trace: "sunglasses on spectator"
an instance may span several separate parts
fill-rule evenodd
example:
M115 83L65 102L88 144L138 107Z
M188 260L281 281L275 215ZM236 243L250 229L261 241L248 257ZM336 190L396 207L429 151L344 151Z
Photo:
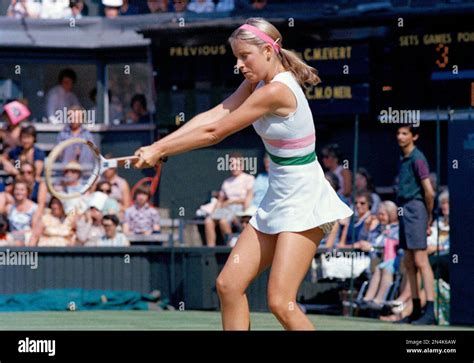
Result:
M356 201L355 204L358 205L366 205L367 203L368 202L364 202Z
M22 170L21 169L20 174L33 174L33 171L31 170Z
M115 225L112 223L103 223L103 225L102 223L103 227L112 227Z
M111 193L111 189L102 189L98 190L106 194L110 194Z

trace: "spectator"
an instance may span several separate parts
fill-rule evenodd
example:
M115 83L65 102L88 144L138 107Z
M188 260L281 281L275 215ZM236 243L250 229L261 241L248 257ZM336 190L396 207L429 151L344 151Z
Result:
M117 216L113 215L105 215L102 219L102 224L104 228L105 234L100 240L98 246L102 247L106 246L115 247L125 247L130 245L130 243L124 234L120 232L117 232L117 228L119 224L119 220Z
M120 9L120 15L123 16L134 15L138 15L139 13L138 7L132 4L130 4L129 0L123 0L123 3Z
M242 169L241 154L234 154L230 157L231 163L230 167L232 176L228 178L223 182L219 195L218 201L212 214L205 219L205 226L206 244L209 246L215 246L216 242L216 235L215 230L216 224L218 224L224 239L224 243L227 243L232 232L232 223L237 213L241 212L249 207L251 202L253 185L255 180L254 176L244 173Z
M120 215L121 211L121 207L120 205L114 198L110 197L110 196L112 192L112 188L111 184L107 181L103 180L98 183L96 189L99 192L101 192L107 195L107 198L104 204L103 212L107 214Z
M76 83L77 77L76 73L71 69L67 68L60 71L58 78L59 84L49 90L46 96L46 113L49 120L54 123L59 122L56 112L63 112L65 107L67 109L75 105L79 105L80 103L76 95L72 92L74 84Z
M78 219L76 226L76 236L79 243L85 246L98 246L102 237L106 234L102 223L103 215L102 211L105 203L106 197L103 193L94 192L90 197L88 204L88 210L82 215Z
M197 13L209 13L214 11L215 6L212 0L192 0L188 7L188 10Z
M440 205L441 215L433 223L431 227L431 233L428 237L427 244L428 245L427 250L428 254L430 255L436 252L438 249L441 255L449 253L450 241L449 234L450 230L449 219L449 192L446 190L439 195L438 199L439 207ZM438 239L438 223L439 225L439 242Z
M109 113L109 120L114 124L119 124L122 119L123 121L123 107L118 97L112 95L110 88L108 91ZM97 114L97 88L94 87L89 93L89 99L93 102L94 106L91 110Z
M0 215L0 247L10 246L14 246L15 245L15 241L12 235L7 231L9 230L8 219L6 215L2 213Z
M147 103L145 95L141 94L137 94L132 97L131 101L130 106L132 110L129 114L128 117L131 123L150 123L150 114L147 109Z
M7 212L8 208L8 206L14 203L14 200L11 194L7 192L3 191L0 191L0 214L4 214Z
M110 183L111 187L111 192L109 196L117 201L120 205L123 212L131 205L130 194L130 188L128 182L117 174L117 168L108 168L103 174L101 181L106 181ZM106 158L110 156L107 154Z
M59 186L55 187L56 189L61 190L66 193L72 193L79 192L83 186L82 179L81 181L82 175L83 170L80 164L75 161L71 161L65 164L63 177L60 182Z
M75 244L74 221L74 215L70 214L66 215L62 202L55 197L52 197L48 205L47 212L41 218L37 228L34 231L31 243L33 245L51 247L60 247L71 246Z
M178 13L185 12L187 9L189 0L173 0L173 8L174 12Z
M257 175L253 187L253 194L252 199L251 206L258 207L263 199L268 189L269 184L268 173L270 161L268 154L265 154L264 159L263 159L265 171Z
M16 243L28 246L31 235L31 231L35 229L39 216L37 204L27 198L30 193L27 183L20 181L15 181L13 192L14 204L8 207L8 221L10 226L10 230Z
M27 4L28 0L11 0L9 7L8 7L6 15L9 17L17 19L21 19L29 17L29 12Z
M88 130L83 127L84 119L83 121L84 114L82 106L74 105L68 109L68 113L70 116L70 123L66 124L63 129L58 135L56 139L56 145L66 140L73 138L79 138L93 142L94 140L92 135ZM72 161L76 161L82 164L91 164L94 162L95 158L88 147L84 145L78 144L76 145L72 145L64 149L58 160L65 163Z
M41 7L41 13L40 17L43 19L62 19L66 17L70 12L70 7L69 9L70 4L69 0L42 0Z
M397 199L403 211L400 222L400 245L405 251L405 257L404 261L412 294L413 311L410 316L400 322L405 323L411 323L415 325L432 325L436 323L434 312L434 280L433 271L429 262L427 250L427 235L431 232L432 214L434 199L434 192L429 177L429 169L427 161L424 155L415 145L419 135L418 128L411 125L403 125L397 129L397 140L402 153L400 160L399 185ZM416 276L418 269L421 273L427 300L426 309L422 312L418 293L419 289L416 283Z
M343 158L341 150L337 144L330 144L325 147L322 152L323 156L323 163L325 167L336 175L339 181L339 185L340 187L337 191L345 197L350 199L352 191L352 173L348 168L344 168L341 164Z
M44 151L35 146L37 136L35 126L26 126L20 130L20 145L10 151L8 155L9 160L4 160L4 167L6 171L15 176L19 175L18 166L19 168L24 161L34 165L35 172L34 176L36 180L41 180L44 165L45 155Z
M21 163L19 174L16 179L26 182L31 192L28 197L28 198L37 204L41 215L46 205L47 193L47 189L46 184L43 180L35 178L36 173L34 164L32 164L27 161Z
M126 235L135 234L139 234L150 235L154 232L160 232L160 227L159 222L160 220L158 211L153 207L149 203L151 197L149 189L143 186L136 189L133 197L134 199L134 204L130 207L126 209L123 226L123 230Z
M18 101L13 101L4 105L4 111L2 115L6 120L6 129L0 129L0 139L3 149L2 154L8 153L12 149L20 145L20 141L21 123L29 117L31 113L29 109L22 103Z
M234 10L235 6L234 0L219 0L219 1L216 6L216 9L214 9L218 12L229 12L233 10Z
M267 5L267 0L250 0L250 3L253 9L256 10L260 10L264 9Z
M167 12L168 10L168 0L147 0L147 4L149 12L153 14Z
M65 17L67 18L82 19L83 16L82 13L84 9L84 1L82 0L70 0L69 5L70 10L67 12Z
M377 223L375 216L371 215L370 211L372 204L371 195L367 192L357 193L355 199L355 214L354 219L350 220L351 221L346 220L342 222L343 226L339 242L338 247L345 247L354 243L360 240L360 236L363 229L366 228L370 231L373 227L373 225ZM368 225L370 227L364 227Z
M349 200L340 193L337 191L341 189L340 188L339 179L335 173L328 171L325 174L326 179L327 179L331 186L336 192L338 196L346 205L350 206Z
M376 214L378 210L379 205L381 201L381 199L379 195L375 193L375 187L371 176L365 168L359 168L356 174L355 181L356 192L368 191L371 195L373 203L371 210L371 213Z
M377 219L378 225L370 231L364 235L364 230L361 234L361 241L354 243L354 248L359 248L368 253L372 247L384 247L383 262L378 265L372 277L367 291L360 306L362 308L366 307L379 310L383 307L382 303L387 290L393 282L393 275L395 272L395 262L397 255L397 248L399 240L399 230L397 208L396 204L390 201L385 201L381 203L377 212Z
M121 7L123 6L123 0L102 0L102 3L105 8L104 9L105 17L111 19L117 18L120 14Z

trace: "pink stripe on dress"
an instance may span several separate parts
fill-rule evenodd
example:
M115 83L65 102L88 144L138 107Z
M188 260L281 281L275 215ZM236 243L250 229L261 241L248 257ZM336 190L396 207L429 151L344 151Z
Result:
M306 147L310 145L315 142L316 138L315 133L302 138L294 139L274 139L262 138L265 142L274 147L285 149L297 149Z

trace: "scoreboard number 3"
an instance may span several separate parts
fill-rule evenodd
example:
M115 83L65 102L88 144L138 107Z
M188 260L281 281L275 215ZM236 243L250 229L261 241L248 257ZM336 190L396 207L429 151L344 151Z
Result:
M441 43L436 47L436 51L439 55L439 57L436 61L436 65L441 69L445 69L449 61L448 52L449 54L449 47Z

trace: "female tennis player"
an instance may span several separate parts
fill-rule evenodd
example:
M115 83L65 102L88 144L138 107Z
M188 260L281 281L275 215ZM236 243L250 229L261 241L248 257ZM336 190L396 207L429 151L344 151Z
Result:
M320 241L331 229L336 220L348 217L353 213L339 198L325 178L315 153L315 128L311 112L302 87L320 82L315 69L305 64L293 53L282 48L282 36L274 26L262 18L250 18L230 36L229 41L237 61L236 66L246 78L233 94L219 105L195 117L178 130L151 145L138 149L135 154L140 158L135 167L151 167L165 157L216 144L228 136L252 124L262 140L271 160L269 171L269 188L257 211L241 234L216 282L221 305L223 329L228 330L245 330L250 328L249 308L245 291L253 279L270 266L271 270L268 283L268 301L270 309L286 330L313 330L314 326L296 304L297 291L310 266Z

